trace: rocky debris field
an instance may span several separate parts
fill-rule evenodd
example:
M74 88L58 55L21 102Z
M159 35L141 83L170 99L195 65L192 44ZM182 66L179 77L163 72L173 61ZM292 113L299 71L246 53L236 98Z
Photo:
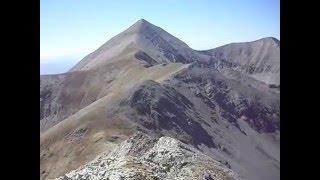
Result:
M145 180L167 179L184 180L191 179L204 179L209 180L213 179L218 180L236 180L240 179L239 176L225 165L215 160L196 149L173 138L169 137L152 138L141 133L138 133L118 146L115 150L109 153L100 155L99 157L76 170L70 172L63 176L55 179L58 180L95 180L102 179L117 180L124 179L128 180L147 179Z

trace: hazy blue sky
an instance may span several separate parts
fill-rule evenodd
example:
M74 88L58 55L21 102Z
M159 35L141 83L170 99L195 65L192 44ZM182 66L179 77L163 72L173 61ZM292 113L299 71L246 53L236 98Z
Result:
M252 41L264 37L272 36L280 39L280 4L279 0L153 0L47 0L41 0L40 27L40 50L41 74L54 73L60 73L65 71L82 58L89 53L93 51L112 37L121 32L140 19L143 18L151 23L160 27L183 41L193 48L199 50L209 49L232 42ZM50 65L56 67L51 69Z

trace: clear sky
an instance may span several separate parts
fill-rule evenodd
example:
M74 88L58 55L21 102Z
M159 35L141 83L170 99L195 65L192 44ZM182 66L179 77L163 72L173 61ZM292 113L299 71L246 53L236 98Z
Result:
M209 49L232 42L241 42L250 41L270 36L280 39L280 0L153 0L46 0L41 0L40 3L41 8L40 13L40 56L41 74L60 73L66 71L74 64L80 60L86 55L95 50L101 45L117 34L123 31L137 21L142 18L157 26L161 27L168 32L186 43L194 49L199 50Z

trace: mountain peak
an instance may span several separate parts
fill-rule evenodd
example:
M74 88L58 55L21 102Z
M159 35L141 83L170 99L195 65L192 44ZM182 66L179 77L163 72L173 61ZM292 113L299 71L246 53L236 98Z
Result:
M149 23L149 22L142 18L140 19L135 23Z
M133 25L128 28L129 30L141 32L143 30L145 30L154 26L154 25L150 23L144 19L139 19L138 21L133 24Z
M276 39L278 38L272 37L266 37L259 40L261 41L268 42L272 42L278 45L280 45L280 40Z

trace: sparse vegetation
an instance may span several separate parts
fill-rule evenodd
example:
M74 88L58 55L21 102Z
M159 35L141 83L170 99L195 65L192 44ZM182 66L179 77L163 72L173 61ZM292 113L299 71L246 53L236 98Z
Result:
M279 93L272 88L280 89L280 85L270 84L270 89L265 85L263 72L255 74L267 68L257 66L267 64L270 71L276 71L279 48L259 39L258 45L254 42L235 44L209 50L204 53L192 49L179 40L159 28L152 25L143 19L135 25L116 37L88 56L68 73L60 75L41 76L40 92L41 128L41 152L40 156L41 170L41 179L54 178L74 170L76 175L81 170L87 176L98 176L93 171L103 172L98 179L108 178L111 172L122 179L168 179L178 177L182 179L198 179L202 172L209 169L217 172L205 178L208 179L227 177L238 178L237 174L232 170L230 164L237 160L238 165L234 167L237 172L247 172L248 179L254 179L256 171L271 175L272 179L277 179L278 169L269 167L271 161L276 168L279 163L277 151L280 137L272 144L272 155L267 156L260 151L251 147L258 143L263 144L268 141L261 135L274 133L280 130ZM226 167L215 161L215 157L230 161L225 163ZM95 158L102 153L98 163ZM240 170L235 168L242 166L246 168ZM135 135L139 130L140 136Z

